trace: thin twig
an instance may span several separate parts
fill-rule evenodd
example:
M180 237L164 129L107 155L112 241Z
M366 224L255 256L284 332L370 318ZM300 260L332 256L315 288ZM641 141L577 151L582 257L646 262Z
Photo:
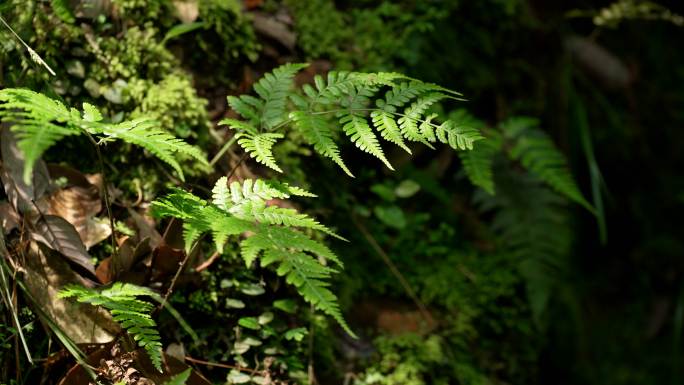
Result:
M210 265L214 263L217 258L222 254L217 250L206 260L199 265L195 267L195 272L200 272L208 268Z
M4 19L0 15L0 20L5 26L24 46L27 50L32 60L36 63L42 66L47 69L52 76L56 76L55 72L52 69L26 42L22 39Z
M408 282L400 271L381 247L373 236L357 218L354 214L351 217L355 225L363 235L371 246L382 259L389 268L392 273L398 280L406 292L418 308L428 325L433 325L435 321L428 309L418 297Z
M315 309L313 305L310 305L310 311L311 317L309 334L308 343L308 384L311 385L317 383L315 376L314 366L313 359L313 346L315 325L314 320L314 313Z
M104 198L106 208L110 224L111 230L111 244L113 252L114 257L118 260L118 253L116 245L116 241L115 228L113 216L111 208L110 199L108 191L106 174L104 167L104 163L99 144L87 130L83 130L83 131L95 147L96 152L98 159L98 163L102 177L102 187Z
M158 307L157 310L159 310L165 306L174 289L175 285L189 258L195 251L199 244L200 244L201 238L196 241L196 242L180 263L178 268L175 273L173 278Z
M198 359L189 356L185 356L185 360L190 362L208 366L218 367L228 369L233 369L250 373L255 374L263 374L269 372L266 370L256 370L233 365L211 362Z
M209 166L213 167L220 159L236 141L238 137L236 133L231 139L226 142L217 154L213 157L209 163Z

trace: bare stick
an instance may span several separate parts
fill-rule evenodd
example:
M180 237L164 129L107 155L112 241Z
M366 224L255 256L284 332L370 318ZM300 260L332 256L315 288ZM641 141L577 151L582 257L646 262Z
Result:
M400 283L406 292L418 308L426 322L430 325L434 324L434 319L427 308L417 296L415 292L403 275L385 252L380 246L376 240L360 221L352 214L352 220L356 226L366 239L367 241L375 251L383 260L390 270Z
M194 358L189 356L185 356L185 360L191 362L207 366L217 367L229 369L233 369L250 373L255 374L264 374L265 370L261 371L243 367L232 365L220 363L210 362Z

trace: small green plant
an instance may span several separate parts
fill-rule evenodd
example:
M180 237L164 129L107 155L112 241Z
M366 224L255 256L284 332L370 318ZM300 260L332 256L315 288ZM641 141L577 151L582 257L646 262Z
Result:
M82 113L73 108L68 108L60 102L30 90L9 88L0 91L0 120L11 125L10 129L18 136L18 147L24 153L26 166L23 177L26 183L30 184L34 164L46 150L66 136L80 135L94 136L100 140L96 144L119 140L142 147L174 168L183 180L183 170L174 156L178 153L187 155L202 163L207 163L202 151L169 134L160 128L155 120L145 117L119 123L107 123L97 108L90 104L84 102Z
M354 335L342 315L335 295L330 290L326 281L336 270L322 261L329 261L341 268L343 263L328 247L300 232L297 228L311 229L342 238L310 217L295 210L274 205L266 205L266 201L274 199L286 199L292 196L315 196L303 190L283 183L247 179L243 183L233 182L228 186L226 177L221 177L214 187L212 201L208 202L188 192L177 190L152 204L153 214L158 217L173 217L183 220L185 247L189 250L204 233L210 233L217 250L221 251L229 237L237 237L246 233L250 235L240 242L241 255L248 268L259 257L263 267L275 264L277 274L286 277L286 281L296 287L302 297L317 309L331 316L350 334Z
M445 143L455 149L472 151L474 142L483 139L478 130L447 120L437 124L438 115L427 113L430 107L441 100L450 99L459 100L460 94L434 84L426 83L395 73L330 72L326 78L316 75L314 86L306 84L297 92L292 92L293 80L296 73L307 66L304 64L285 64L266 75L253 86L259 98L250 95L228 96L229 105L245 120L225 119L220 122L238 131L238 144L255 160L274 170L282 172L273 155L273 147L278 140L284 138L286 129L298 131L319 155L329 158L349 175L353 176L340 154L337 138L341 131L361 150L378 158L389 168L393 169L381 146L375 131L385 140L398 146L410 153L405 141L422 143L430 147L436 142Z
M154 305L149 302L141 300L138 297L158 297L158 295L147 288L127 283L116 282L111 287L98 291L76 285L71 285L64 288L58 295L62 298L68 298L75 297L79 302L88 303L96 306L100 306L110 311L114 319L137 341L139 346L144 347L156 369L162 372L162 346L155 322L151 317L151 313L154 309Z

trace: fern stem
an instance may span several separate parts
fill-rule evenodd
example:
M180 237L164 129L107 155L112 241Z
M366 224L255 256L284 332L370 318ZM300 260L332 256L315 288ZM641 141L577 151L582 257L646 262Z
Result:
M216 163L228 150L236 141L238 137L237 135L233 135L233 137L223 145L219 152L213 157L209 163L209 166L213 168Z
M94 138L88 131L84 129L83 131L95 147L96 153L98 160L98 166L100 170L102 177L102 184L103 196L111 230L110 238L113 256L118 259L118 251L116 245L115 226L111 206L110 198L107 185L107 180L105 171L104 167L104 163L99 144Z
M189 256L193 254L200 243L202 237L196 241L196 242L180 263L178 268L170 284L156 311L160 310L167 304L168 300L172 293L177 281L187 262L189 258Z
M383 111L388 113L394 115L401 117L407 117L407 115L402 113L396 112L386 111L381 109L375 108L360 108L358 109L339 109L323 111L313 112L310 114L315 115L321 115L340 112L351 112L349 113L358 112L364 112ZM426 123L435 128L439 128L440 126L431 122L427 120L411 117L411 119L421 123Z
M266 374L270 372L267 370L258 370L232 365L220 363L211 362L198 359L194 358L190 356L185 356L184 359L190 362L212 367L216 367L228 369L234 369L236 370L254 374Z
M395 276L406 292L418 308L428 327L434 325L435 321L431 314L423 302L419 298L408 282L400 271L381 247L372 235L361 222L357 219L355 215L352 215L351 218L355 225L366 239L366 240L376 252L381 257L392 273Z

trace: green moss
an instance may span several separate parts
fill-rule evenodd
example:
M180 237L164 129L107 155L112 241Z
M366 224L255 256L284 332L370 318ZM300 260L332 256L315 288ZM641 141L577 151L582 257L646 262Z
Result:
M130 81L126 90L126 100L136 107L131 113L131 117L150 116L158 120L163 128L173 132L178 136L184 138L192 137L196 138L200 135L205 136L209 125L206 109L207 101L198 97L189 77L181 73L174 73L165 77L158 83L145 79L134 79Z
M167 0L111 0L114 15L119 19L125 20L130 23L139 23L148 20L155 20L161 18L168 9L171 4L171 2Z
M151 24L146 24L143 28L135 27L129 28L121 38L116 36L97 37L94 44L87 45L87 49L97 59L90 67L89 76L96 81L121 79L128 80L132 77L158 81L179 67L179 61L156 39L157 31Z
M335 68L373 70L397 69L395 61L412 54L413 49L410 45L410 39L413 34L429 29L434 21L444 18L446 14L442 7L428 2L392 1L377 2L373 8L362 1L341 11L332 0L313 0L309 1L283 0L294 17L299 46L308 59L328 58L334 62Z

